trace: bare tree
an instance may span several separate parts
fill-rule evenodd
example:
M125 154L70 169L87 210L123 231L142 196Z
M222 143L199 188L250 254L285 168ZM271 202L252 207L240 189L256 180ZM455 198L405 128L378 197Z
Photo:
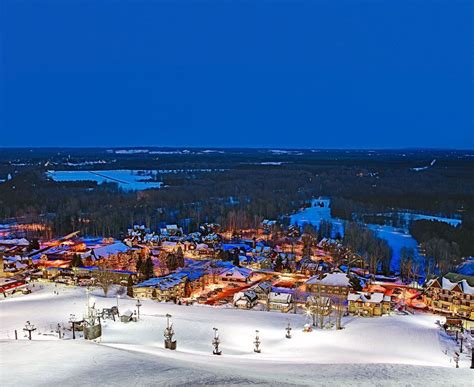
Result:
M308 313L312 316L313 320L313 325L319 326L322 329L324 326L327 318L331 315L332 307L332 303L331 298L319 295L315 296L309 296L307 300L306 307Z
M334 303L334 308L335 317L336 329L342 329L342 317L344 316L346 309L346 297L344 296L337 296Z
M114 275L113 275L112 271L106 269L100 266L96 274L96 282L99 287L101 287L104 292L104 296L107 297L109 289L113 284L114 283L113 279Z

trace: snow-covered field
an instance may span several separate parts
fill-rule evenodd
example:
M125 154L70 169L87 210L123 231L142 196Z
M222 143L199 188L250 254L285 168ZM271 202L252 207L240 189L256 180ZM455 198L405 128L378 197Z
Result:
M454 342L440 336L436 321L439 317L428 315L394 316L369 319L348 317L345 321L343 330L318 330L308 333L301 331L308 318L304 315L250 311L201 306L185 306L142 300L140 322L126 324L107 320L100 343L87 342L82 339L71 340L71 332L66 331L66 339L59 340L54 330L58 322L66 326L71 312L80 317L85 309L86 298L84 288L44 286L40 291L37 284L35 293L0 301L0 365L2 385L50 385L54 383L66 383L70 385L149 385L153 384L174 385L232 385L236 384L307 385L471 385L472 371L467 368L467 359L463 359L460 369L455 369L451 359ZM167 313L171 313L178 344L177 352L163 349L163 333ZM219 328L223 356L213 356L211 343L214 327ZM100 308L115 305L117 301L112 293L109 298L104 298L98 289L93 294ZM38 328L31 342L24 337L21 330L27 319ZM253 343L256 328L260 331L262 354L253 353ZM119 299L120 310L135 309L135 299ZM286 339L284 329L289 321L293 329L291 339ZM19 331L19 341L14 340L14 329ZM57 289L60 295L52 294Z
M161 182L151 181L146 181L151 179L150 174L154 171L122 170L100 170L96 171L48 171L49 177L56 181L95 181L99 184L105 182L116 182L123 190L142 190L150 188L160 188L162 184Z
M399 270L400 266L401 248L413 248L416 257L419 257L418 247L418 243L408 231L408 229L397 228L388 225L368 224L366 226L373 231L380 238L385 240L392 250L391 270L395 272ZM330 206L330 199L326 198L322 199L313 199L310 206L290 216L290 224L297 224L301 226L307 223L319 228L321 221L324 220L332 223L333 231L332 229L333 237L338 233L344 236L344 220L332 217ZM418 220L422 219L442 221L455 226L459 225L461 221L456 219L423 215L419 214L403 213L406 219L407 224L412 220ZM324 207L317 206L317 202L324 202Z

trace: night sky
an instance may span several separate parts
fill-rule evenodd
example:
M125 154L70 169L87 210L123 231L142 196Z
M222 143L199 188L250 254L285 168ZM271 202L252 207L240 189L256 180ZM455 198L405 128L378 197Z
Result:
M361 148L435 147L442 148L474 148L473 109L473 1L425 1L388 0L238 1L141 0L131 1L70 0L42 1L2 0L0 6L0 146L155 146Z

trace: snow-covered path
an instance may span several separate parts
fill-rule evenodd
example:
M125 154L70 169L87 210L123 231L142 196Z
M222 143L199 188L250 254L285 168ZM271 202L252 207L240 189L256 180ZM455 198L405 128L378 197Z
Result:
M60 383L66 381L74 385L89 385L96 379L102 384L121 385L166 384L170 385L195 384L310 384L330 384L373 385L377 383L427 385L445 384L470 385L471 369L455 369L448 356L443 353L444 343L440 342L435 316L426 315L385 317L372 319L352 318L345 319L345 329L338 331L332 330L304 333L301 328L307 320L304 315L235 310L202 306L181 306L143 300L140 322L125 324L107 320L100 344L70 339L70 332L66 332L67 340L58 340L54 335L46 335L58 322L66 324L70 313L81 316L85 306L84 289L68 287L55 288L48 284L44 289L32 294L0 301L1 324L0 329L0 359L2 378L10 385L18 385L20 378L28 385ZM171 313L179 349L175 352L163 349L163 332L166 322L165 313ZM15 328L20 332L26 320L33 322L42 334L34 336L34 341L28 342L21 333L19 341L12 340ZM219 328L223 353L221 357L213 356L211 342L214 326ZM102 298L98 289L95 294L97 304L101 307L116 305L116 298ZM262 354L254 354L253 347L255 329L259 329L262 342ZM134 309L135 300L119 299L120 310ZM292 339L286 339L284 329L289 321L293 328ZM53 290L58 290L60 295L53 295Z

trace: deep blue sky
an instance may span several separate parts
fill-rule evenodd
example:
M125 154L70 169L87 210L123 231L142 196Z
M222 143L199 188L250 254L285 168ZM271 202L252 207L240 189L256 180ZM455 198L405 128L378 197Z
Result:
M410 1L402 0L225 1L151 0L132 1L70 0L40 1L2 0L0 6L1 61L0 66L0 146L210 146L382 148L413 147L474 148L473 109L473 2L469 0Z

